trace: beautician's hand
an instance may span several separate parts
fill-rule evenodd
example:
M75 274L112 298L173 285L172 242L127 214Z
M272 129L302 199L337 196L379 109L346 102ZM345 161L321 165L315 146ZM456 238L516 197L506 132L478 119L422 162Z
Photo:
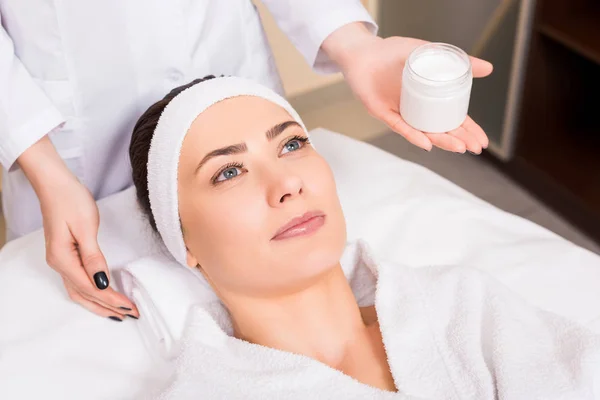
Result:
M393 130L415 145L429 151L433 145L445 150L462 153L466 150L478 154L490 143L481 127L468 116L461 127L448 133L424 133L413 128L404 121L399 112L403 67L410 53L419 46L428 42L412 38L394 37L383 39L370 34L361 23L353 23L340 28L328 37L323 44L323 49L340 66L347 81L354 93L363 103L371 115L383 121ZM484 77L490 74L493 68L489 62L471 57L473 77Z
M97 206L91 194L66 167L48 138L45 137L23 153L17 161L32 184L40 201L46 245L46 257L48 265L61 275L69 297L87 309L101 316L121 320L127 315L139 317L137 309L129 299L109 287L109 273L105 259L97 244L97 236L99 224L99 215Z

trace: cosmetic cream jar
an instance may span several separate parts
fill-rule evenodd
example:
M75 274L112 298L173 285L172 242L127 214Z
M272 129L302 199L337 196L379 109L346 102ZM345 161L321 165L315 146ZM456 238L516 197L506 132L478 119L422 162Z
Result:
M460 127L467 116L473 77L470 59L464 51L454 46L442 43L430 43L419 47L411 53L404 67L400 106L400 113L405 121L411 126L421 131L431 133L444 133Z

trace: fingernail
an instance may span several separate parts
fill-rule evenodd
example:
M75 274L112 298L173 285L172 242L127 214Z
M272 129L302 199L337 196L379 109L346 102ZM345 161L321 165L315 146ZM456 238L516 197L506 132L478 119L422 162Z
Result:
M119 308L123 310L129 311L133 310L131 308L120 306Z
M468 152L469 153L476 156L482 154L480 153L476 153L469 150L467 150Z
M109 316L108 318L115 321L122 322L122 319L119 318L115 316Z
M125 314L129 317L137 320L139 318L135 316L130 314Z
M109 285L108 277L107 276L105 272L102 271L97 273L93 276L96 285L98 289L102 290L106 289Z

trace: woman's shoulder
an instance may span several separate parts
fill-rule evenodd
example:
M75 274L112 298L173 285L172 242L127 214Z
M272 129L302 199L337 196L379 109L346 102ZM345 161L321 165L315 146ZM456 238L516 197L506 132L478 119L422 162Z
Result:
M460 305L457 301L468 297L472 301L483 301L485 297L494 296L512 296L511 291L485 271L470 266L453 264L443 265L410 265L399 260L392 260L374 252L367 242L360 240L348 245L345 255L346 263L345 271L355 292L365 292L371 297L375 297L375 292L386 293L385 297L422 298L427 302L432 302L441 306ZM369 302L360 302L360 306L373 304Z
M481 305L490 304L489 299L501 297L519 297L499 281L486 272L470 266L452 264L444 265L409 265L396 262L398 261L378 258L376 262L378 274L378 290L388 291L385 287L389 287L391 292L395 292L402 297L408 296L414 298L419 298L433 308L452 308L456 310L476 303Z

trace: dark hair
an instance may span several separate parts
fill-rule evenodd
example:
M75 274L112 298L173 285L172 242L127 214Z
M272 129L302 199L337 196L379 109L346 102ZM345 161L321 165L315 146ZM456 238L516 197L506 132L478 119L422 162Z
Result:
M155 232L157 232L156 222L151 210L148 189L147 177L148 173L147 169L148 155L153 135L160 117L166 106L180 93L184 90L201 82L215 78L212 74L203 78L195 80L185 85L180 86L170 91L165 97L148 108L148 109L138 120L133 130L129 150L130 161L132 169L132 177L136 192L137 200L143 212L149 220L150 225Z

